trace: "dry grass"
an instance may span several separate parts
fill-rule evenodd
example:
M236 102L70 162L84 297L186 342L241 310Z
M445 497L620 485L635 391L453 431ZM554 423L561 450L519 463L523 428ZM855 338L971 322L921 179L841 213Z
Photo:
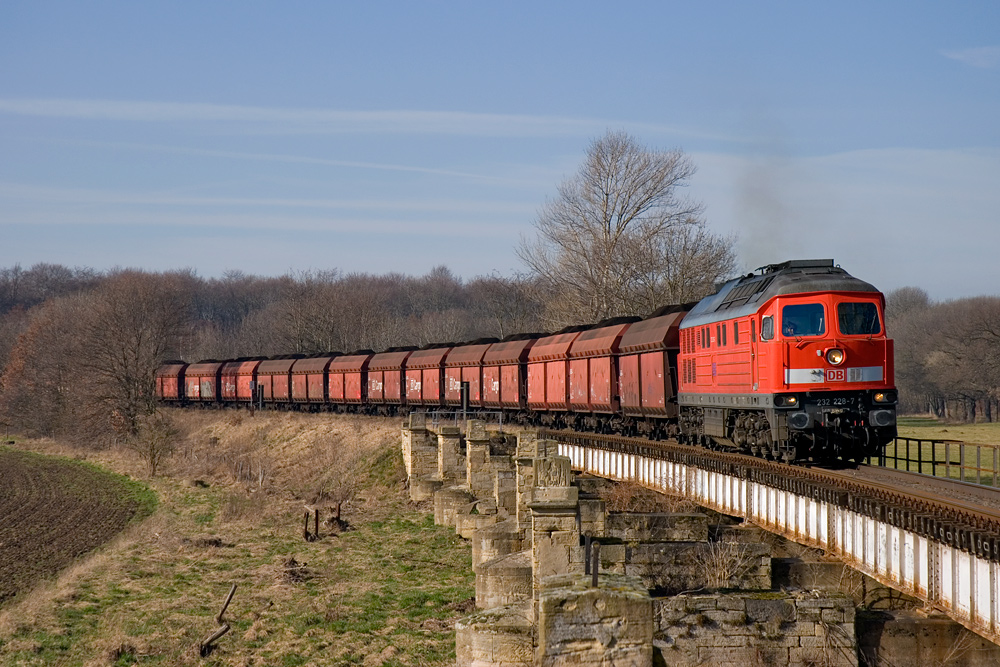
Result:
M473 589L469 547L409 505L403 488L399 421L348 416L193 411L174 414L181 437L175 452L150 484L161 498L156 514L93 554L0 611L0 665L225 665L230 666L334 664L395 665L441 665L454 663L454 622ZM343 509L351 529L338 535L321 525L321 540L306 543L302 537L302 507L324 489L343 452L349 452L359 492ZM144 477L145 463L127 451L79 452L50 441L21 444L41 452L76 454L118 472ZM231 585L239 587L225 617L233 627L208 658L199 658L197 644L217 627L214 617Z
M687 513L696 511L697 505L681 497L650 490L635 482L615 482L599 487L598 494L605 503L608 512L669 513Z

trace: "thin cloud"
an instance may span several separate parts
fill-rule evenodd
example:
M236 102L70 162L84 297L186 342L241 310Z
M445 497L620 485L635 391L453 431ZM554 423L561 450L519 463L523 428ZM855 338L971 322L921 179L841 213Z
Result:
M362 132L417 133L498 136L525 136L590 133L606 124L602 121L567 117L424 111L352 111L317 109L271 108L195 103L54 99L0 99L0 112L30 116L158 123L181 122L216 122L258 124L285 126L290 130L332 133Z
M652 123L639 123L616 120L520 114L501 114L446 111L394 110L353 111L329 109L277 108L197 103L64 99L11 99L0 99L0 113L37 117L149 123L217 123L227 131L233 131L232 124L241 124L240 130L286 134L397 133L500 137L595 136L612 127L625 127L632 131L668 135L740 141L734 138L695 130Z
M199 212L184 213L143 210L135 211L97 211L85 209L66 214L33 209L14 216L14 220L4 225L12 228L16 226L107 227L120 227L129 228L146 227L162 231L189 228L200 230L223 229L251 230L262 233L327 232L376 239L387 234L417 238L430 237L488 239L505 239L510 232L498 225L469 225L466 220L447 221L435 216L424 219L385 217L330 217L319 215L290 216L286 214L203 213Z
M989 47L981 47L959 50L941 51L941 54L946 57L974 67L988 69L995 69L1000 68L1000 46L991 46Z
M227 197L201 197L183 196L167 193L137 193L75 188L59 188L0 182L0 198L76 205L132 205L186 207L231 207L387 211L420 212L442 214L483 215L484 213L510 215L530 215L534 209L526 204L469 200L430 199L426 200L310 199Z
M108 142L77 141L69 143L83 146L144 151L229 159L315 165L417 173L491 181L497 181L502 179L475 173L426 167L385 163L339 160L287 154L251 153L150 144L139 144Z

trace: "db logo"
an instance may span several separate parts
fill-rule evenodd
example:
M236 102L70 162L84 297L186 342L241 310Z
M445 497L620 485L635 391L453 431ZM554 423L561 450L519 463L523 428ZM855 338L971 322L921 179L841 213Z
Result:
M829 382L846 381L846 373L845 369L827 369L825 373L826 381Z

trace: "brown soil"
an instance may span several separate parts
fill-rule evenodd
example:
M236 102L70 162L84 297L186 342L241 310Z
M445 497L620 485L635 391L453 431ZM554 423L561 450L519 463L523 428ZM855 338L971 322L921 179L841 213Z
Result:
M0 603L31 587L40 579L55 573L83 554L102 544L122 530L137 513L140 504L119 478L90 466L64 459L40 456L16 450L0 449Z

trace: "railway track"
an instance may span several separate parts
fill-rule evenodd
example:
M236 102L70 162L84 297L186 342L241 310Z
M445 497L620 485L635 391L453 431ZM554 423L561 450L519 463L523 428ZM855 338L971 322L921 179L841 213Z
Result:
M543 431L541 437L571 444L588 446L685 464L763 483L776 488L831 503L861 515L875 519L995 562L1000 562L1000 492L959 482L870 466L841 470L786 465L736 453L696 449L671 441L653 442L643 439L563 431Z

